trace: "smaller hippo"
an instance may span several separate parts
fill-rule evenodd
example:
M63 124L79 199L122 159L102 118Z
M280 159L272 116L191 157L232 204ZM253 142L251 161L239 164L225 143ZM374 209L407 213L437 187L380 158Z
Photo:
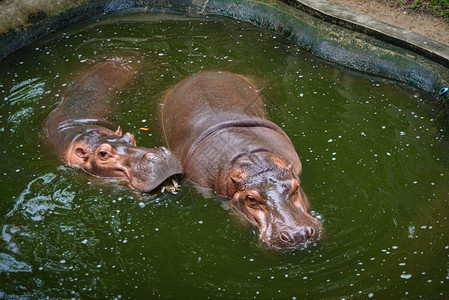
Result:
M110 60L95 65L82 74L63 96L62 102L50 116L46 124L47 137L59 158L70 165L78 166L88 173L98 177L119 179L127 181L131 187L141 192L150 192L171 176L183 173L179 162L168 149L163 147L151 149L137 146L133 135L128 132L123 135L120 125L116 131L108 129L112 125L104 119L111 111L109 100L120 90L127 86L134 77L132 65L119 60Z
M300 185L299 174L301 170L301 162L290 139L280 127L265 118L266 114L262 100L255 87L243 76L226 72L215 72L209 71L196 74L185 79L168 91L163 100L162 117L162 126L167 145L181 161L185 177L200 187L213 190L220 195L230 198L231 204L253 224L259 228L261 240L275 249L292 249L301 248L318 240L322 234L322 224L308 213L309 203Z

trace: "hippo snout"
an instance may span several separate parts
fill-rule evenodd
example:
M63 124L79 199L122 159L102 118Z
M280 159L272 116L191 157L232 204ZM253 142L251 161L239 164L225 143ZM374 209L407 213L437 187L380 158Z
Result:
M157 154L150 152L145 154L144 153L143 159L144 157L143 163L146 163L147 159L149 161L157 160Z
M321 236L322 229L321 226L313 224L309 226L289 227L284 227L280 228L274 232L271 237L271 241L269 242L273 247L281 249L291 249L302 248L319 240Z
M142 192L148 192L155 189L158 186L166 179L177 174L182 174L182 168L178 159L172 155L171 151L164 147L147 150L149 149L135 149L135 159L130 161L130 182L133 187Z
M309 226L305 226L297 230L284 230L280 231L279 235L279 239L283 247L281 248L289 248L312 243L318 239L317 231L313 227Z

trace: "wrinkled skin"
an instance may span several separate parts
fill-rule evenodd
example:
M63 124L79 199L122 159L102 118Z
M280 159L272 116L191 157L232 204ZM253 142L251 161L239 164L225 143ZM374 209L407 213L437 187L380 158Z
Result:
M323 230L320 222L308 213L309 203L300 185L298 174L301 170L301 163L292 143L286 134L275 124L266 119L262 101L254 86L245 78L235 74L223 72L202 72L180 82L165 95L162 117L164 135L168 146L181 161L186 178L203 188L212 189L222 196L229 197L232 205L254 225L258 227L261 241L275 249L293 249L302 248L320 239Z
M104 118L111 111L108 103L110 98L132 81L132 66L121 61L108 61L96 65L81 75L66 93L61 104L50 116L46 126L48 138L59 158L71 165L80 167L88 173L98 177L115 179L127 181L131 187L141 192L148 192L154 189L170 176L183 173L178 160L165 147L152 149L137 146L133 135L128 132L123 134L120 127L115 131L108 129L111 125Z

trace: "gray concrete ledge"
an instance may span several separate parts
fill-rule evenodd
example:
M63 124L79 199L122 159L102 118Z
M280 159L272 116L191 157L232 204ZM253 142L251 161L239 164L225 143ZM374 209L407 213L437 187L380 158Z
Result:
M403 48L410 50L449 68L449 46L427 38L414 32L404 29L396 27L365 15L353 12L342 7L324 0L285 0L287 4L298 8L316 17L328 22L362 33Z

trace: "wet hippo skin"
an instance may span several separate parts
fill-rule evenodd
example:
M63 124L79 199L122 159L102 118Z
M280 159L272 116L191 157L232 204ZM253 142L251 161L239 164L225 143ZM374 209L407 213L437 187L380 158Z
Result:
M154 189L170 176L183 173L178 160L164 147L151 149L137 146L133 135L128 132L123 135L120 125L116 131L109 129L113 125L104 119L113 111L109 103L116 93L131 83L135 76L132 64L116 59L99 63L87 69L68 89L64 95L61 103L50 116L46 124L47 137L55 152L59 158L70 165L79 166L88 173L98 177L119 179L128 182L131 187L141 192L148 192Z
M252 84L242 76L230 73L207 71L191 76L176 85L163 96L162 121L163 133L169 148L181 161L185 177L200 187L213 190L222 196L229 197L231 204L253 224L259 228L261 241L276 249L292 249L301 248L318 240L322 234L322 224L308 213L308 201L301 187L298 175L301 170L301 164L292 142L279 126L266 119L262 99Z

